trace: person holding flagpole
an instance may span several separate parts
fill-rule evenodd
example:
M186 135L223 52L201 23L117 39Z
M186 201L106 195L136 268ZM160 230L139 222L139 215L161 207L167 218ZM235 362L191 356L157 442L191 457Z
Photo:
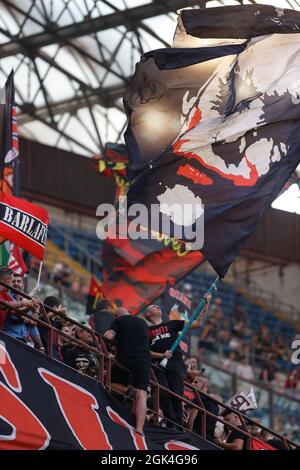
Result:
M152 359L153 365L159 365L162 359L167 358L168 362L165 369L156 368L155 373L159 384L169 389L178 395L183 396L184 385L184 381L186 374L186 370L180 345L172 354L170 349L178 337L178 333L184 329L186 322L183 320L174 320L162 322L163 314L161 308L156 305L150 305L145 312L145 318L150 323L149 330L150 351ZM180 400L165 393L160 393L160 403L165 417L179 425L183 425L183 413L182 404ZM209 292L204 295L205 301L204 311L200 313L207 314L212 295ZM201 327L202 314L198 319L192 322L190 328L195 329Z

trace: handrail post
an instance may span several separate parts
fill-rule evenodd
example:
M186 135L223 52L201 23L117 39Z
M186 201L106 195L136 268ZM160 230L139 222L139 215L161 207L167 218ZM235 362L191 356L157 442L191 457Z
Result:
M153 369L151 369L151 375L154 382L155 383L154 388L154 400L153 404L154 418L154 425L159 426L159 420L160 400L160 393L159 384Z

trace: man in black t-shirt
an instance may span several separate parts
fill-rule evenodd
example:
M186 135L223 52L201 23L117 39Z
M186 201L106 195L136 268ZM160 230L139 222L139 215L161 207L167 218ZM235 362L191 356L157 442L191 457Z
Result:
M184 386L184 382L186 374L186 368L183 359L182 352L179 345L172 355L170 349L176 340L179 332L183 330L186 322L183 320L171 320L166 322L162 322L163 313L158 305L150 305L145 312L145 318L150 323L149 332L149 340L152 360L154 364L159 365L162 359L168 358L167 366L164 370L155 369L155 373L159 384L169 389L178 395L183 396ZM160 397L160 404L165 417L181 425L183 424L183 415L182 402L176 398L167 393L161 392ZM205 309L208 310L211 296L208 292L205 296ZM199 328L201 324L201 320L197 320L192 323L191 328Z
M147 390L150 383L151 362L148 338L148 329L145 321L135 316L131 316L125 308L118 308L115 314L115 318L111 325L109 330L103 335L107 338L116 341L118 350L116 360L122 365L131 371L129 376L127 372L116 365L112 367L111 379L113 388L125 392L134 391L135 401L136 431L142 435L146 412ZM135 387L133 389L129 385Z
M225 443L219 439L215 439L215 443L219 446L226 450L248 450L249 439L247 435L234 429L228 428L228 432ZM230 410L226 410L226 411L222 413L222 416L225 421L246 432L248 432L247 428L241 424L240 418L237 414Z

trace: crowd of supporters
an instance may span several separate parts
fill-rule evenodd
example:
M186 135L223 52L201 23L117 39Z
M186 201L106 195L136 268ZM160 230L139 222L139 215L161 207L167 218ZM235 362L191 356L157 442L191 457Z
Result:
M219 364L227 371L236 374L243 379L259 381L268 386L283 390L295 397L300 397L300 366L296 367L291 364L291 345L286 342L283 336L272 334L267 326L262 325L258 331L253 331L247 324L247 312L241 305L237 305L230 317L224 315L221 298L216 298L215 302L211 309L210 315L208 320L200 332L198 344L200 362L204 362L211 353L216 353L219 357Z
M122 307L114 312L109 301L101 300L96 313L91 317L90 322L95 330L109 340L107 346L110 356L117 361L111 369L111 389L118 399L131 408L136 417L136 432L143 434L144 422L153 420L162 426L181 429L183 426L202 436L204 425L206 438L224 449L238 450L247 449L249 438L245 431L265 442L272 441L272 446L279 449L283 444L258 428L247 426L236 413L222 407L222 398L212 393L210 381L204 374L204 370L198 367L197 357L185 359L179 347L173 353L169 350L186 323L182 320L174 320L163 322L161 308L153 304L144 311L144 319L132 316ZM82 373L95 379L99 378L99 354L95 345L97 339L92 329L85 325L75 324L58 298L53 296L42 299L37 298L29 299L5 287L0 284L0 300L7 303L0 306L0 327L5 333L48 355L51 348L51 356ZM0 282L24 292L23 279L5 267L0 269ZM210 315L210 319L200 335L200 347L204 348L210 335L204 334L217 319L225 326L219 300ZM155 393L150 384L151 366L160 388L160 408L155 420L154 408ZM236 426L235 430L219 424L216 418L219 414L225 422ZM49 328L38 323L37 319L50 322L53 328L51 332ZM205 294L205 310L209 309L211 295ZM238 319L234 333L240 339L241 329ZM200 407L209 413L203 421ZM161 359L168 359L166 367L160 367ZM191 328L198 328L200 322L196 320ZM264 329L262 336L265 346L267 342ZM189 401L185 403L177 397L186 397ZM244 350L240 349L239 354L245 354Z

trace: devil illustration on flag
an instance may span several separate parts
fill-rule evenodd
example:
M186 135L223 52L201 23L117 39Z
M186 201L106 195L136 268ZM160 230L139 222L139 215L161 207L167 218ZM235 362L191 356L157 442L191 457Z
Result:
M192 233L198 219L203 218L204 228L204 242L200 251L220 275L224 276L228 268L256 226L261 216L277 196L285 183L300 162L300 60L300 12L261 5L239 5L226 7L181 11L172 48L156 50L143 55L124 97L125 108L128 116L128 125L125 136L132 178L128 193L128 204L160 205L160 217L169 219L172 236L178 232L178 228L190 228ZM185 211L173 212L170 207L179 201L181 205L193 203L195 208L187 218ZM190 243L190 239L182 237L181 242Z

